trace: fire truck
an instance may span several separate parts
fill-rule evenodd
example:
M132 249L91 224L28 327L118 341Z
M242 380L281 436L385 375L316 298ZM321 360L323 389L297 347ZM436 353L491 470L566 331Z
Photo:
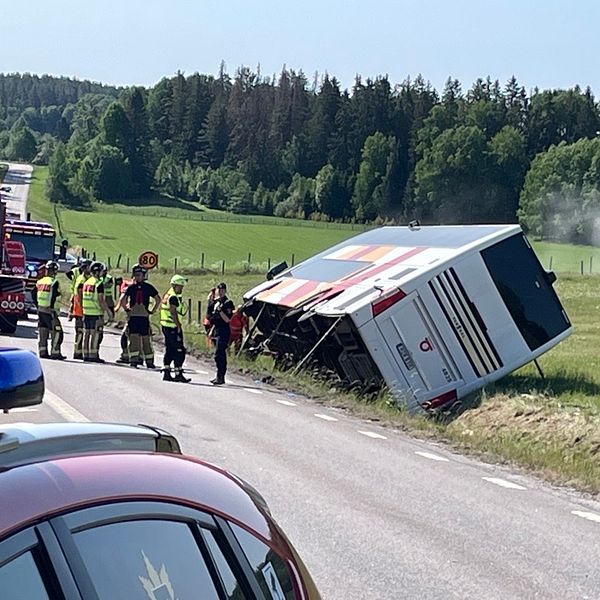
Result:
M0 332L12 334L16 331L17 321L25 311L25 286L27 278L26 258L24 244L17 239L10 239L5 232L6 220L6 205L0 201L0 230L1 234L0 243Z
M25 308L23 315L28 311L34 308L32 292L36 282L43 274L45 263L55 258L55 244L56 232L50 224L43 222L26 221L15 219L6 219L4 226L4 237L6 241L22 243L25 251L25 261L26 293Z

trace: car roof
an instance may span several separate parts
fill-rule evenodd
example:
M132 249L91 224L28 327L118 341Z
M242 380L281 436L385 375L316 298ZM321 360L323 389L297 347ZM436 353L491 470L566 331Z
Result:
M20 423L11 424L0 427L0 470L34 462L40 462L51 458L105 452L146 451L182 453L178 443L172 435L158 428L145 425L127 425L108 423L48 423L42 424Z
M74 456L27 464L0 472L0 497L6 499L0 512L0 538L41 519L78 509L111 501L144 500L172 502L211 512L250 528L267 540L277 544L278 528L246 484L228 472L206 462L178 454L128 452Z

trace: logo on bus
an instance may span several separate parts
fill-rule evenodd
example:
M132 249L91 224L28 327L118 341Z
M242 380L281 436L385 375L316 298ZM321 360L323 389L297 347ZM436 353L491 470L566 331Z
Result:
M429 352L434 350L434 347L430 339L426 337L426 338L421 341L419 345L420 350L423 352Z

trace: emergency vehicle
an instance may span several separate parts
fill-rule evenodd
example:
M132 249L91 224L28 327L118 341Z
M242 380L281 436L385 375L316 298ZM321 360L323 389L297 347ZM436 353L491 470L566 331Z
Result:
M298 369L309 363L334 372L350 386L372 391L387 385L399 403L405 404L411 411L443 411L465 396L532 361L567 337L572 331L571 323L552 285L557 277L543 268L519 225L425 226L413 225L406 227L384 227L361 233L287 270L244 294L246 313L254 318L253 334L262 338L261 346Z
M25 308L25 293L26 267L25 250L21 242L7 238L4 232L6 205L0 202L0 233L1 237L0 246L0 332L13 334L16 330L18 320Z

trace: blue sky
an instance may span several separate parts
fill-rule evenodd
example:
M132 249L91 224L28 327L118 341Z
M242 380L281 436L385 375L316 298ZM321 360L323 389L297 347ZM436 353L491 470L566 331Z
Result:
M346 88L358 72L364 77L388 74L392 84L421 73L439 90L448 76L459 78L466 90L477 77L490 75L504 83L513 73L526 88L563 88L578 84L600 94L600 37L600 2L591 0L450 0L371 0L305 0L292 2L265 0L251 2L236 0L30 0L21 4L2 0L0 8L0 71L43 73L72 76L121 85L132 84L151 85L179 70L186 72L216 73L222 59L232 74L239 65L254 67L260 63L263 75L278 73L283 66L304 71L311 80L315 72L335 75Z

